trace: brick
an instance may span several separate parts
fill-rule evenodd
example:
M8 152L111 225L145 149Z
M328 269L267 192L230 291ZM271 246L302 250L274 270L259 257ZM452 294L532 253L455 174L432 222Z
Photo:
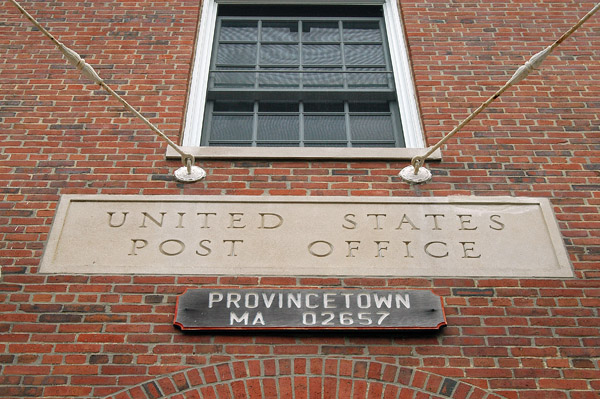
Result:
M2 267L0 341L0 396L5 397L145 397L157 396L149 371L171 375L179 367L190 369L231 361L245 362L253 376L268 374L261 387L266 396L277 390L282 397L319 396L318 386L335 396L447 397L443 391L417 393L411 386L427 382L432 374L441 376L440 389L457 380L453 399L530 399L596 399L598 363L599 250L598 139L598 46L594 39L595 19L591 19L544 62L544 66L505 94L444 146L441 161L426 162L435 175L431 183L410 187L396 175L409 161L259 160L197 160L210 173L203 183L176 184L171 173L180 161L164 160L165 145L102 91L85 81L9 2L0 4L0 107L0 263ZM518 278L385 278L241 276L41 275L37 271L59 198L66 194L83 194L365 196L537 196L550 198L576 275L574 279ZM432 145L494 91L536 47L547 45L595 4L592 0L553 2L453 2L402 0L400 5L427 144ZM110 83L178 142L180 138L190 67L201 4L193 1L159 3L142 1L90 5L82 2L23 2L56 36L86 56ZM449 325L438 333L307 334L302 332L257 334L183 333L172 326L175 298L189 286L233 286L429 288L443 296ZM400 380L405 386L354 383L350 378L337 380L327 361L332 359L341 376L351 377L356 361L364 361L366 376L374 376L381 360L383 381ZM210 385L179 396L233 397L231 385ZM311 359L321 359L328 380L298 375L312 369ZM133 366L126 375L94 373L95 368ZM168 380L173 391L186 390L191 381L179 376ZM248 396L259 394L255 383L246 386ZM277 358L277 366L260 361L264 356ZM276 379L283 369L289 377ZM77 388L68 392L67 381Z

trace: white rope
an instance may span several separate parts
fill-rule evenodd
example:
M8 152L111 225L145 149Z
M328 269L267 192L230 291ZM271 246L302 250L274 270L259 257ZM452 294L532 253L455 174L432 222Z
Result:
M551 52L600 9L600 2L597 5L556 41L550 46L531 57L525 64L518 68L514 74L498 91L482 104L470 115L437 143L429 149L427 153L421 156L415 156L411 162L415 176L426 159L444 144L476 116L484 110L510 87L525 79L533 70L538 68ZM136 110L104 82L92 67L75 52L57 40L22 7L14 0L9 0L26 17L48 37L64 55L67 60L89 79L101 86L124 106L133 113L181 155L182 162L187 168L189 175L195 160L193 155L186 153L177 145L140 113Z
M180 154L182 162L186 167L189 175L191 172L191 168L195 161L194 156L184 151L146 118L117 93L107 85L90 64L89 64L76 52L69 48L59 41L51 34L15 0L8 0L18 8L20 12L36 26L43 34L49 38L62 53L68 61L82 73L86 77L103 88L114 97L127 109L140 119L158 135Z
M444 144L476 116L489 106L495 100L499 97L510 87L518 83L527 77L533 70L538 68L550 53L573 33L595 13L600 9L600 2L598 4L557 40L551 45L531 57L525 64L518 68L511 78L493 95L483 103L470 115L437 143L432 147L430 147L427 153L421 156L416 156L412 159L411 163L414 168L414 174L417 175L419 169L424 163L426 159Z

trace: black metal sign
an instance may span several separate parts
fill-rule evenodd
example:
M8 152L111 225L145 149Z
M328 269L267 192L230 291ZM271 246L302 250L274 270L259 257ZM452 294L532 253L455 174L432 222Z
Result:
M309 329L437 329L447 324L441 298L428 290L373 290L349 289L233 289L189 289L178 298L174 324L184 330L188 330Z

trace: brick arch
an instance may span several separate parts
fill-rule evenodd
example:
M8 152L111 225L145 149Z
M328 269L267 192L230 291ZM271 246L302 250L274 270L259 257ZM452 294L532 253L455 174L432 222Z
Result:
M419 370L366 359L298 357L294 358L266 358L239 360L234 360L217 364L200 366L165 375L108 396L104 399L211 398L281 398L285 399L302 398L358 398L441 399L506 399L506 398L458 380Z

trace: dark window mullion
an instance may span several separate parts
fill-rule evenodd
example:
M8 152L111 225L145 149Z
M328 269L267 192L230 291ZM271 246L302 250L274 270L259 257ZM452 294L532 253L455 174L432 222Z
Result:
M344 108L345 124L347 147L351 147L352 145L352 140L351 127L350 118L349 103L348 101L344 101Z
M220 45L220 41L219 41L221 29L222 19L218 19L218 23L216 24L216 28L214 34L214 38L212 46L211 55L211 69L217 69L217 56ZM209 72L207 87L207 91L214 87L214 82L215 78L213 74ZM212 115L212 110L211 113Z
M300 147L304 147L305 136L304 119L305 114L304 111L304 104L301 100L299 103L299 145Z
M299 59L299 63L298 67L299 71L299 86L300 90L304 90L304 74L302 73L303 69L304 60L303 41L303 31L302 20L298 20L298 43ZM302 133L302 128L301 131ZM301 142L302 144L302 139Z
M387 44L387 36L384 21L380 19L379 23L382 41L381 45L383 49L385 62L385 69L391 71L392 71L391 59L391 55L389 50L389 46ZM395 85L393 73L391 74L386 74L386 76L388 83L387 87L396 90Z
M259 88L260 72L260 56L262 41L262 19L257 21L258 26L257 39L256 45L257 49L256 48L255 69L255 81L254 86L257 91ZM252 143L255 143L254 139Z
M259 103L258 101L254 101L253 108L253 114L252 141L252 147L256 147L257 146L258 136L258 121Z
M348 80L346 64L345 50L344 43L345 45L344 38L343 21L341 20L339 21L338 22L338 27L340 38L340 48L342 60L342 69L343 87L346 91L348 88Z
M299 86L300 90L304 89L304 75L303 71L304 59L303 36L303 22L300 18L298 21L298 37L299 65ZM304 103L300 100L298 106L299 116L299 130L298 135L299 143L299 147L304 147L305 130L304 117Z
M202 140L201 145L209 145L210 143L211 136L212 132L212 124L213 108L214 102L209 100L206 104L205 119L204 123L207 128L206 131L206 136L202 135Z

